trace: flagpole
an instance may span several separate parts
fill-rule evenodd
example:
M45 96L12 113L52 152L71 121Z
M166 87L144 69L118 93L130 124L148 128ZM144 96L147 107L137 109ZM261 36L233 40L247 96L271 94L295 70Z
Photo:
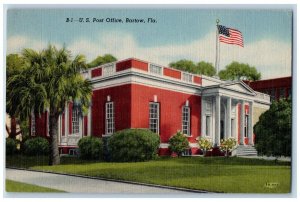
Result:
M216 32L216 54L215 67L217 76L218 76L219 70L219 55L220 51L219 48L220 50L219 43L219 35L218 26L220 21L218 18L216 21L216 29L217 27Z

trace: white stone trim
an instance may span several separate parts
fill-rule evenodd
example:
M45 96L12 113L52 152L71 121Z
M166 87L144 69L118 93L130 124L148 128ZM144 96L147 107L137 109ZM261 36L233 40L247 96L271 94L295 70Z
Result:
M241 106L240 121L240 144L242 145L246 144L244 143L245 135L245 127L244 129L245 121L245 102L243 99L241 102Z
M100 82L93 84L94 87L93 90L97 90L102 89L119 86L127 84L137 84L150 87L177 92L193 95L199 95L201 94L200 90L197 89L192 87L187 87L179 85L175 85L170 83L163 82L151 79L152 78L143 78L138 76L132 75L116 78L109 80L104 80Z
M87 122L87 136L91 136L92 135L91 132L92 127L92 123L91 116L92 118L91 111L91 104L88 109Z
M216 95L215 98L215 128L214 126L215 130L214 144L219 145L220 145L220 138L221 130L220 126L221 116L221 97L220 95Z
M102 134L102 137L110 137L114 134Z
M260 103L256 102L254 102L253 105L255 107L262 108L268 110L270 107L270 105Z
M166 149L169 147L169 143L160 143L159 148ZM189 147L192 148L199 148L199 144L197 143L190 143L189 141Z
M253 104L251 101L249 104L249 111L248 115L249 113L248 128L248 138L249 142L248 140L249 145L253 145L254 141L253 140Z
M231 97L228 97L226 101L227 101L226 104L226 120L225 118L226 122L226 130L225 139L226 139L230 138L232 133L231 130L231 116L232 112L231 108L232 104L231 100L232 101Z

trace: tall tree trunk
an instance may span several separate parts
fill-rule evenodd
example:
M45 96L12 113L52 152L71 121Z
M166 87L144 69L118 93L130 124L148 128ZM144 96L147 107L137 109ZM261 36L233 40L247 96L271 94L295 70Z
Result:
M59 114L53 113L50 112L50 121L49 125L50 139L50 146L49 144L50 150L49 161L49 165L56 165L60 164L60 159L58 145L58 120Z

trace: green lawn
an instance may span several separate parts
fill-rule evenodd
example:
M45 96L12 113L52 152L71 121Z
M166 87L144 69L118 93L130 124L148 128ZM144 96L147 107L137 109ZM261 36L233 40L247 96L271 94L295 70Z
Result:
M154 161L133 163L115 163L97 162L83 161L76 158L62 158L62 164L57 166L47 166L47 157L41 157L37 158L33 157L30 158L26 157L17 156L7 158L7 165L12 166L64 173L80 174L83 175L118 179L156 184L165 185L218 192L235 193L289 193L291 181L291 168L289 163L283 162L276 164L272 161L253 159L214 157L212 158L194 157L170 158L160 158Z
M33 185L25 183L18 182L10 180L6 180L6 191L9 192L64 192L59 190L44 187Z

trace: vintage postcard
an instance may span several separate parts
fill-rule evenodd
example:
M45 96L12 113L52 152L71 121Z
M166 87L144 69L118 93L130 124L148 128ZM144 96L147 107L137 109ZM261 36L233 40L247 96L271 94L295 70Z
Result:
M68 196L72 193L93 194L99 196L131 195L197 197L217 196L221 194L270 194L274 193L289 197L293 190L291 164L293 138L292 133L292 112L293 26L294 7L255 7L247 8L184 6L100 6L60 6L55 7L35 6L22 8L6 5L5 51L6 63L6 148L5 189L8 197L27 192L40 193L50 192Z

